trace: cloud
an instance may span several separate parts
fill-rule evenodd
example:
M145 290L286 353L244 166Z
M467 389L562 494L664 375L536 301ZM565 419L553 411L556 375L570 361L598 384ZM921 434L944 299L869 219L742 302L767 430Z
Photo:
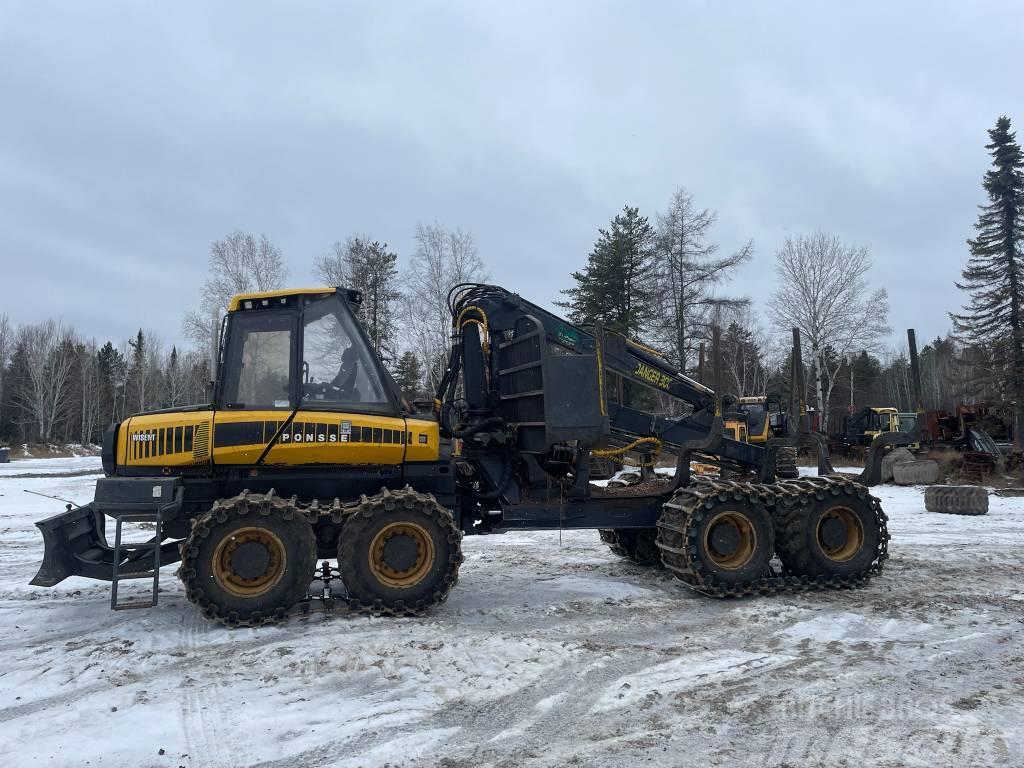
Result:
M178 339L181 314L195 304L210 242L237 228L265 233L283 249L294 283L309 281L315 256L352 232L365 232L410 255L416 222L434 220L473 231L495 281L549 304L584 261L599 228L627 202L653 217L679 184L720 214L716 235L726 250L754 238L757 255L735 284L759 303L773 287L772 254L788 234L823 229L873 249L875 283L889 288L895 337L912 324L925 339L944 331L962 298L952 283L963 263L985 168L985 128L1015 106L1019 10L1004 5L862 4L851 5L662 3L467 4L136 4L10 5L0 12L0 99L0 245L5 287L3 309L21 322L59 313L88 335L120 340L142 325Z

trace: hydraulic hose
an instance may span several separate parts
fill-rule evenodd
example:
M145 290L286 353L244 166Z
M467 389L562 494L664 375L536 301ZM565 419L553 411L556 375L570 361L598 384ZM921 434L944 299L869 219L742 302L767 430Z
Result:
M513 472L513 463L510 451L506 451L503 472L501 478L493 490L484 492L478 492L473 495L479 499L492 499L497 497L503 492L510 482Z

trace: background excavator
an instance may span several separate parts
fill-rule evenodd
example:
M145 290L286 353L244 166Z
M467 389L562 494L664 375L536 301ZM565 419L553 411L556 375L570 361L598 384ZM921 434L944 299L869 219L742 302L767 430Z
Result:
M833 474L822 439L807 430L804 403L793 403L789 434L758 443L726 437L717 392L689 378L653 350L608 329L578 327L500 287L463 284L450 295L453 331L447 369L433 402L421 411L405 401L356 320L361 295L338 287L242 294L232 300L224 323L212 403L133 416L107 429L102 454L104 473L92 502L39 522L46 550L34 585L50 587L73 575L112 581L112 608L147 607L157 603L160 567L177 561L187 597L208 617L232 626L281 621L308 600L314 578L327 598L342 593L352 611L413 616L444 601L458 577L463 536L516 529L598 529L614 551L631 558L661 563L687 586L713 597L734 597L785 590L856 586L880 571L887 556L886 516L863 482ZM676 456L674 477L650 473L643 484L607 490L588 481L592 455L618 457L636 451ZM654 390L679 402L683 416L667 418L611 400L608 388L617 379ZM777 478L781 455L790 464L800 444L818 452L819 478ZM125 602L118 597L118 583L127 577L151 580L152 598ZM127 543L121 530L126 523L145 523L153 532L149 542ZM691 460L717 465L730 479L691 476ZM802 377L798 337L793 356L794 376ZM714 355L715 382L722 380L716 331ZM871 461L861 480L872 481Z

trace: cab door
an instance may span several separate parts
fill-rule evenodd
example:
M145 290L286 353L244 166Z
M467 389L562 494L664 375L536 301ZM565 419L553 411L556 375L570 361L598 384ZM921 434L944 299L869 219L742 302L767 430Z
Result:
M380 373L380 362L356 319L339 296L306 298L302 311L297 372L297 413L267 457L266 462L331 464L340 465L402 465L409 440L405 422Z
M298 333L298 311L276 309L233 312L228 327L228 337L216 412L214 418L213 461L218 465L250 465L256 463L280 426L286 422L294 408L296 385L295 343Z

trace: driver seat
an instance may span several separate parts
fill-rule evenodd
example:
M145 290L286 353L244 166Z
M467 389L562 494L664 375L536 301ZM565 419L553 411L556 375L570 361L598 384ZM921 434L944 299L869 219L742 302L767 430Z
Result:
M357 402L360 400L360 394L355 384L359 363L355 345L349 347L342 353L339 373L332 382L332 386L338 389L341 399Z

